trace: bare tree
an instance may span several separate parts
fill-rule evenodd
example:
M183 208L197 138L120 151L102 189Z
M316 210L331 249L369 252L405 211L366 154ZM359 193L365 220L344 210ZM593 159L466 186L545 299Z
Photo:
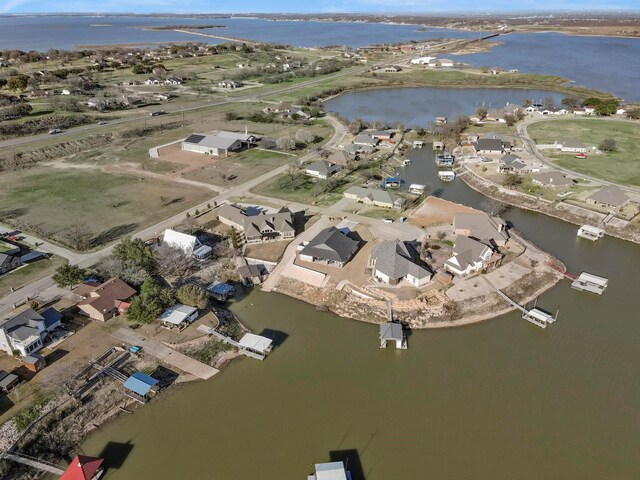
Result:
M297 131L295 137L297 141L302 142L307 144L310 143L314 142L316 139L316 135L312 132L308 130L304 130L302 129Z
M286 151L295 149L296 144L295 143L295 142L292 138L288 137L279 137L276 141L276 145L279 150L283 150Z
M154 254L156 261L157 270L162 276L175 277L181 277L189 275L193 271L195 264L194 258L190 255L186 254L183 250L166 246L161 246L155 250Z

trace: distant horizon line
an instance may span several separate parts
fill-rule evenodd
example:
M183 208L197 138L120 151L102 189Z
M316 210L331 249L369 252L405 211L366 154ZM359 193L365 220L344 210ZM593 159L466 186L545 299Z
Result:
M2 16L47 15L53 16L58 15L135 15L139 16L156 15L179 15L183 16L196 15L240 15L244 16L267 15L302 15L307 16L311 15L326 16L332 15L359 16L380 16L397 17L410 15L423 16L453 15L468 16L472 14L498 15L503 14L525 14L534 15L557 14L567 14L578 13L582 16L594 13L615 15L629 13L640 14L640 7L636 9L620 9L612 10L604 7L602 8L592 8L588 10L577 9L531 10L463 10L442 10L430 12L415 11L397 12L358 12L354 11L314 12L276 12L272 11L254 12L217 12L213 11L167 12L162 11L154 12L101 11L71 12L8 12L0 14Z

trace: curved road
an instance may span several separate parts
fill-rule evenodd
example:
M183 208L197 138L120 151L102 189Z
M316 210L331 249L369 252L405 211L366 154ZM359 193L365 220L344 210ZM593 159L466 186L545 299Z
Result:
M544 164L556 170L571 176L585 179L595 183L610 186L616 186L630 193L640 195L640 188L626 185L619 184L571 170L560 166L556 163L548 159L542 154L528 134L527 127L532 124L546 121L559 120L556 118L534 118L517 124L517 132L523 143L523 146L526 151ZM618 119L611 119L618 121Z

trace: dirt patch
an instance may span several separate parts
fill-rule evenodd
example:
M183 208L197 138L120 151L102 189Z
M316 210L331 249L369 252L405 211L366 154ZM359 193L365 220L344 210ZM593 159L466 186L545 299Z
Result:
M416 208L409 218L409 222L417 226L426 227L436 224L452 224L455 215L459 213L483 213L475 209L462 205L435 197L429 196L425 200L418 208Z

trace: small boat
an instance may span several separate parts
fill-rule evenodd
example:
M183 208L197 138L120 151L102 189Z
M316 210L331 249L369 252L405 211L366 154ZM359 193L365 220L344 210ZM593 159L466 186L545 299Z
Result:
M452 171L440 171L439 170L438 175L441 181L453 181L455 178L455 173Z

